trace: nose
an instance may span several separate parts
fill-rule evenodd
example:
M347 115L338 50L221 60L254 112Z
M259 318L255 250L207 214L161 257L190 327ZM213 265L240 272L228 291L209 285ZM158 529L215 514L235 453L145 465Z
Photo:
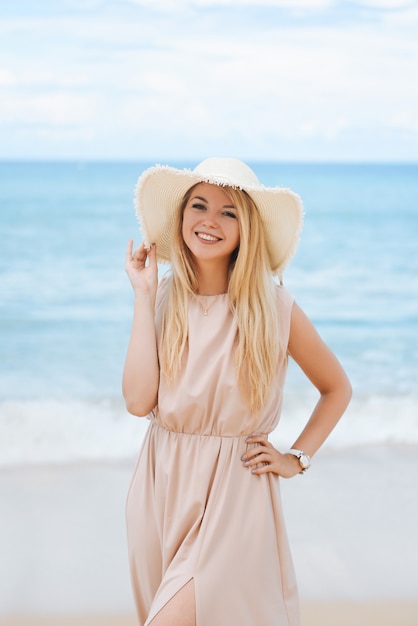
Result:
M215 209L207 208L209 209L205 212L204 217L203 224L208 227L211 228L217 228L218 226L217 217L217 213Z

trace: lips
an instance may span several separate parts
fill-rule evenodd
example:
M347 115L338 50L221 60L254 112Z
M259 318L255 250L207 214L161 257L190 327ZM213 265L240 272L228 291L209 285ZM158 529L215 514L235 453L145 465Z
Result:
M195 233L198 238L209 242L216 242L222 240L218 237L216 237L212 235L210 235L206 233L201 232L197 232Z

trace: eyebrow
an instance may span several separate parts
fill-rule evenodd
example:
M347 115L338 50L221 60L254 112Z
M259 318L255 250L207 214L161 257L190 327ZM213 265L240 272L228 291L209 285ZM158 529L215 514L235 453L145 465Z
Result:
M207 205L208 201L206 199L200 196L195 196L190 200L196 200L196 199L206 203ZM233 205L223 205L223 208L227 208L237 210L235 206Z

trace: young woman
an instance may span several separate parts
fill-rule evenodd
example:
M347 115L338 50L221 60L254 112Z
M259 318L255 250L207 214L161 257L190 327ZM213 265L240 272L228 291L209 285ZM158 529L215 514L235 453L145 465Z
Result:
M207 159L193 171L158 166L145 171L137 182L136 205L145 240L135 251L131 240L126 251L126 269L135 294L133 325L123 377L123 391L129 413L150 418L150 423L132 479L127 505L128 542L133 588L140 626L300 626L296 583L282 515L278 477L289 478L308 470L311 458L324 442L344 412L351 395L351 387L341 366L289 292L273 279L280 275L296 249L303 216L301 199L289 189L263 187L249 167L235 159ZM320 394L317 403L290 451L280 452L267 439L279 420L288 354L296 361ZM157 260L171 263L171 271L158 283Z

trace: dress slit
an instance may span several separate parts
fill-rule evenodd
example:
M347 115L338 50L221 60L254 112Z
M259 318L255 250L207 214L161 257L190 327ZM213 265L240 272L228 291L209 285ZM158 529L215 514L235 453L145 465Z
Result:
M158 598L158 593L157 596L157 601L151 609L150 613L147 620L143 626L153 626L154 621L160 614L175 598L189 583L193 582L193 591L195 599L195 625L198 626L197 610L196 605L196 590L194 582L194 577L190 576L187 580L178 587L166 600Z

